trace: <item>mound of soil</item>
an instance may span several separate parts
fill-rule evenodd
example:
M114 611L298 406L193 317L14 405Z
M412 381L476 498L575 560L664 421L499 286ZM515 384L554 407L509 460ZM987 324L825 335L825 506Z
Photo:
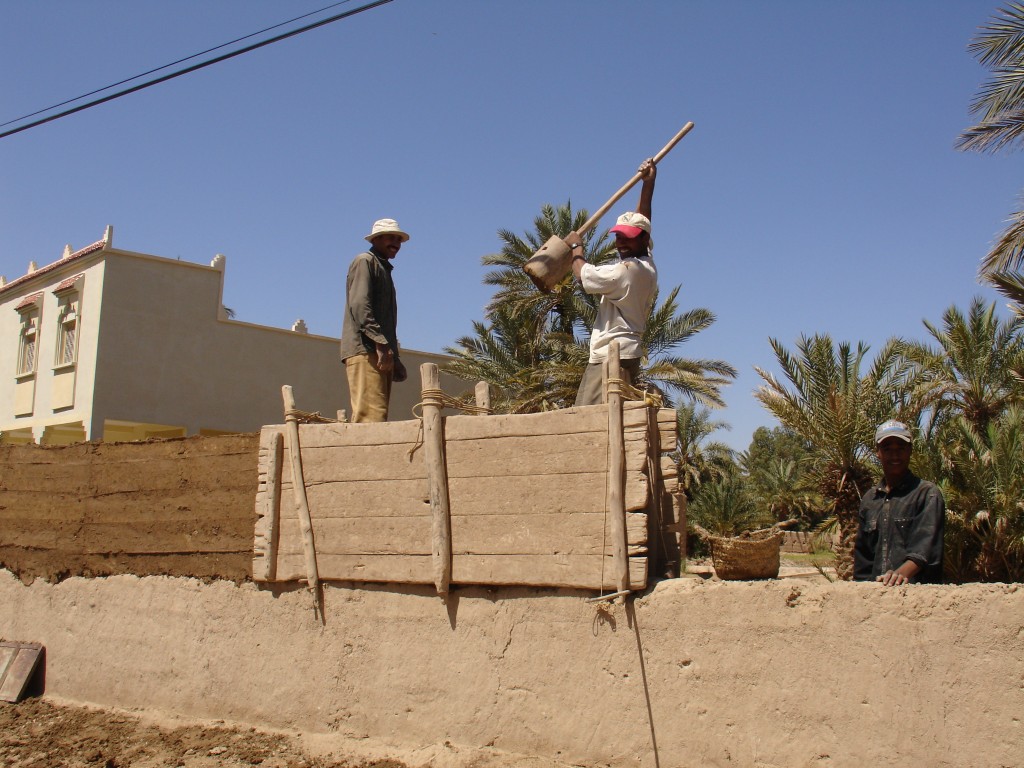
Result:
M250 728L244 730L221 725L189 725L147 722L129 713L64 704L38 698L28 698L16 704L0 704L0 764L8 768L52 768L57 765L75 768L239 768L254 766L265 768L408 768L404 763L387 760L354 763L307 755L294 738Z

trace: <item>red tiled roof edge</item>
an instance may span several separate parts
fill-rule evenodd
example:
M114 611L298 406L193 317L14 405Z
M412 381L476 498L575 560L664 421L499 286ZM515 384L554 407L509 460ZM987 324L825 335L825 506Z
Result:
M18 311L32 305L36 304L43 295L43 292L38 292L31 295L27 296L14 307L15 311Z
M70 254L57 261L38 269L30 274L25 275L10 282L0 288L0 295L12 288L38 276L55 270L64 266L74 260L103 249L106 245L106 241L102 239L96 242Z
M80 273L63 281L53 289L53 293L58 293L71 287L84 277L84 273Z

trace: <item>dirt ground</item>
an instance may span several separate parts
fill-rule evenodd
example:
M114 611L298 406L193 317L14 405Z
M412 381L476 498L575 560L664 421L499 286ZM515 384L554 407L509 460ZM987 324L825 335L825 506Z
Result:
M243 730L216 723L209 724L155 723L126 712L86 707L36 698L27 698L16 704L0 703L0 764L8 768L93 768L241 768L251 766L266 768L407 768L405 763L392 760L377 760L353 763L307 753L296 737L249 728Z
M53 697L28 696L16 704L0 703L0 765L4 768L249 768L254 765L263 768L571 768L568 763L488 749L463 748L447 742L420 751L406 753L408 762L394 758L338 756L337 743L330 738L308 734L275 732L222 721L184 721L148 711L139 713L117 709L87 706ZM381 745L367 744L362 748L369 753L381 751Z

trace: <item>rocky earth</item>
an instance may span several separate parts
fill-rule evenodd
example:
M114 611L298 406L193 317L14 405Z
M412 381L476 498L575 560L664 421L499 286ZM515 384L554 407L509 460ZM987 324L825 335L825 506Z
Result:
M291 732L276 732L220 721L184 721L152 712L136 712L83 705L53 697L29 697L16 704L0 703L0 766L7 768L251 768L463 768L570 768L569 764L494 750L469 749L448 742L399 757L364 757L338 754L353 750L328 737ZM388 749L380 744L365 744L361 749L368 754Z
M0 705L0 764L9 768L51 768L55 766L121 768L239 768L253 766L268 768L405 768L405 763L389 760L362 762L337 761L330 757L310 755L294 736L266 732L251 728L236 728L221 724L190 724L167 722L160 724L133 714L28 697L15 705Z

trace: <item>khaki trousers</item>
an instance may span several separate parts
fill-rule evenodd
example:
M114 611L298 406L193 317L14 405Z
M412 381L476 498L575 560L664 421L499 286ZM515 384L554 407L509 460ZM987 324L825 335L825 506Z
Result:
M376 354L372 356L366 354L349 357L344 361L350 393L351 407L350 421L354 423L379 422L386 422L388 418L388 410L391 391L392 377L381 373L375 366Z
M588 364L581 381L574 406L580 406L602 404L607 402L607 393L603 373L604 362ZM637 379L640 369L640 359L620 359L621 379L628 385L632 386Z

